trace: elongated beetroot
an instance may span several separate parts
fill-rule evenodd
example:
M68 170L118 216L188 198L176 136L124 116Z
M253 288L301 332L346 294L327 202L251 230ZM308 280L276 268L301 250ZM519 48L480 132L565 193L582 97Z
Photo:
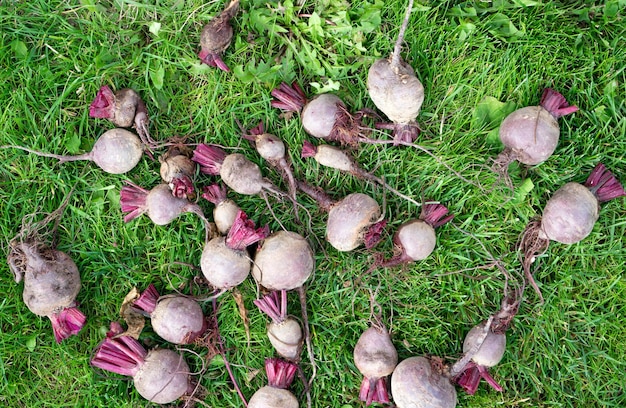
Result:
M295 396L287 389L291 384L297 371L297 365L277 358L272 358L265 361L265 367L268 379L268 385L261 388L252 396L248 404L248 408L299 408L299 403Z
M557 119L562 116L568 115L578 110L577 106L569 106L565 98L555 90L546 87L543 92L539 106L531 106L518 109L507 116L502 123L499 130L500 139L506 148L495 160L493 170L498 173L508 178L507 171L509 164L515 161L528 165L537 165L548 159L554 152L558 143L560 131Z
M355 346L353 354L355 364L364 377L360 389L359 398L369 406L372 402L385 403L390 402L387 390L387 376L391 375L395 368L398 362L398 354L385 327L370 326L360 337Z
M550 240L565 244L578 243L590 234L599 216L600 203L616 198L626 196L626 192L615 176L600 162L595 167L584 184L570 182L559 188L547 202L540 221L531 221L526 227L522 234L518 245L523 255L522 263L528 280L542 299L541 294L533 278L530 268L536 256L547 250Z
M355 177L366 180L375 182L399 197L411 202L419 207L420 203L392 187L383 179L373 174L366 171L358 165L354 159L345 151L338 147L325 144L315 146L308 141L304 141L301 154L302 158L312 157L320 164L340 171L349 173Z
M299 361L303 343L303 334L299 322L294 318L287 315L287 295L286 290L272 292L260 299L254 301L254 304L263 312L271 318L271 322L268 326L267 333L270 342L274 347L279 355L289 361L295 362Z
M189 380L190 372L187 364L181 355L174 351L167 349L155 349L148 351L136 340L129 336L117 336L121 331L121 326L112 324L112 329L102 343L98 346L90 363L95 367L118 374L132 377L135 388L142 397L154 403L163 404L171 403L189 392L192 388Z
M100 168L106 172L112 174L123 174L133 169L139 161L143 153L143 147L138 137L134 134L124 129L116 128L107 131L100 136L93 146L90 152L78 155L60 155L36 151L31 149L19 146L3 146L3 148L14 148L26 151L39 156L58 159L60 163L75 161L86 160L92 161Z
M94 100L89 107L89 116L96 118L105 118L112 122L115 126L127 128L131 127L135 128L143 143L150 148L154 147L155 143L150 136L148 127L149 121L147 109L145 104L139 95L135 90L128 88L121 89L115 93L107 86L103 85L99 90Z
M75 299L81 287L80 275L77 266L66 253L56 250L34 241L19 242L18 240L12 240L7 260L17 283L24 279L23 300L30 311L37 315L48 317L51 321L56 342L58 343L81 330L86 321L84 314L77 309Z
M320 208L329 213L326 225L326 240L335 248L340 251L350 251L363 244L369 249L376 245L380 241L382 231L386 224L386 220L381 219L381 212L380 207L374 199L364 193L356 193L350 194L339 201L335 201L323 191L308 184L300 181L297 187L302 191L317 201Z
M218 16L213 18L203 28L200 39L200 44L201 50L198 55L202 62L210 66L215 67L227 72L230 70L221 58L221 55L230 44L233 36L233 29L229 21L237 14L239 7L239 0L231 0L227 6Z
M353 115L349 113L343 101L337 96L333 94L321 94L308 101L302 89L295 82L290 86L284 82L270 93L277 99L271 102L271 106L287 112L299 112L304 130L312 136L330 141L353 145L358 142L361 123L361 114Z
M222 235L226 235L233 224L240 210L239 206L232 200L227 198L226 193L226 187L222 184L213 184L208 186L204 187L202 197L215 205L213 212L213 218L218 231Z
M419 134L419 127L416 120L424 100L424 87L416 76L413 68L400 58L401 47L413 5L413 0L410 0L392 53L390 58L377 60L369 69L367 80L367 87L370 97L374 103L394 124L388 125L382 125L378 127L391 128L393 132L394 141L413 142Z
M153 329L159 336L169 342L176 344L191 344L207 330L207 323L200 306L195 300L187 297L178 295L160 296L153 284L150 284L133 304L134 308L138 309L143 313L150 317Z
M217 288L225 290L233 288L243 282L250 272L251 260L246 249L251 245L266 237L269 233L269 226L256 229L253 221L249 220L245 213L240 209L226 237L216 237L206 243L201 256L201 269L204 276L210 284Z
M442 375L439 369L428 359L424 357L410 357L400 362L395 368L391 378L391 389L394 401L398 408L452 408L456 407L457 401L457 396L455 388L447 378Z

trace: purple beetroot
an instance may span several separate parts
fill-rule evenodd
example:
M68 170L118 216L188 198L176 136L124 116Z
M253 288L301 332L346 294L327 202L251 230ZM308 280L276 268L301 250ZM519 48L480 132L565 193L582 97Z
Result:
M299 362L303 343L303 334L302 329L298 321L293 317L287 315L287 295L286 290L281 290L272 292L260 299L254 301L254 304L263 312L271 318L271 322L268 326L267 333L270 342L274 347L278 355L292 362Z
M153 284L150 284L133 304L133 307L150 317L152 326L154 330L160 337L169 342L176 344L191 344L207 331L207 323L200 306L196 301L188 297L178 295L160 296Z
M569 106L565 98L558 92L550 88L546 88L543 92L539 106L530 106L519 109L508 115L503 121L499 130L499 136L505 148L495 160L493 170L507 178L509 164L516 160L525 165L537 165L548 159L554 152L558 143L560 131L557 119L575 112L579 109L575 106Z
M192 199L194 196L194 189L192 181L196 171L196 163L191 160L191 150L185 146L176 145L170 147L166 153L159 157L160 167L160 174L163 181L168 185L174 197Z
M204 187L202 197L214 204L213 217L215 223L219 234L226 235L233 224L240 210L239 206L232 200L227 198L226 193L226 186L222 184L214 184Z
M270 93L277 99L271 102L271 106L289 112L296 112L300 113L302 125L305 131L312 136L329 141L338 142L342 144L355 144L359 141L360 127L361 129L360 115L351 115L347 110L346 106L340 98L333 94L321 94L308 101L301 88L295 82L290 86L284 82Z
M227 72L230 70L221 58L222 54L230 44L233 36L233 29L229 21L237 14L239 7L239 0L231 0L227 6L218 16L213 18L203 28L200 39L200 45L201 49L198 55L201 61L209 66L216 67Z
M547 202L540 221L531 221L526 227L520 239L519 247L523 255L523 266L528 280L543 300L540 292L534 281L530 267L536 257L547 249L550 241L554 241L565 244L578 243L590 234L599 216L600 203L616 198L626 196L625 190L617 179L603 164L599 162L595 167L584 184L569 182L557 190Z
M182 355L172 350L159 348L148 351L135 339L129 336L119 336L122 331L120 324L111 324L112 329L104 340L97 348L91 360L90 364L95 367L118 374L132 377L135 388L142 397L152 402L160 404L168 404L189 393L192 388L190 381L190 370Z
M134 127L142 141L146 146L150 148L154 147L155 143L150 136L148 127L149 121L146 105L135 90L128 88L122 89L114 93L108 86L104 85L99 90L94 100L89 107L89 114L91 117L108 119L117 127L127 128Z
M426 259L434 250L436 243L436 238L435 229L440 226L450 221L454 216L448 214L448 209L442 204L427 203L422 206L422 211L419 218L410 220L402 224L398 229L394 235L395 255L390 259L376 263L373 267L391 267L402 264L407 264L416 261Z
M48 317L51 321L55 339L59 343L70 336L78 333L84 325L86 320L84 314L77 309L75 299L81 287L80 275L77 266L66 253L50 248L37 241L21 241L14 239L10 244L10 250L7 260L17 283L24 279L23 299L28 309L36 315Z
M248 404L247 408L299 408L299 403L295 396L287 389L292 383L297 371L297 365L277 358L271 358L265 360L265 368L268 379L268 385L263 387L255 392Z

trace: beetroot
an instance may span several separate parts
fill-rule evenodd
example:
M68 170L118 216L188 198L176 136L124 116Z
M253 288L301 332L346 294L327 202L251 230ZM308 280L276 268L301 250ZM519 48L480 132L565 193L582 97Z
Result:
M298 408L299 404L297 399L291 392L287 390L294 378L298 367L294 364L277 358L272 358L265 361L265 367L268 379L268 385L261 388L252 396L248 404L247 408Z
M401 225L394 235L395 255L387 261L377 261L373 267L390 267L402 264L407 264L416 261L426 259L434 250L436 243L435 229L453 219L454 215L448 215L448 210L444 205L431 203L428 203L423 205L419 219L413 219L406 222Z
M365 331L358 340L353 353L355 365L364 377L361 386L359 396L362 401L365 401L368 406L373 402L384 403L390 402L387 390L387 381L386 377L392 374L398 362L398 357L397 352L385 327L372 326Z
M94 100L89 107L89 116L96 118L102 118L109 119L115 126L127 128L134 127L144 144L149 147L154 147L155 142L151 139L148 127L149 121L146 106L141 98L135 90L127 88L122 89L114 93L108 86L104 85L99 90Z
M482 336L487 322L484 322L472 328L465 338L463 345L463 352L467 353L474 348L478 348L463 372L456 381L468 394L473 395L476 391L481 378L485 379L496 391L503 391L502 387L492 378L487 369L498 364L502 358L504 354L506 346L506 336L504 332L495 332L489 329L485 337Z
M106 172L112 174L123 174L133 169L139 161L143 153L142 143L135 134L123 129L116 128L107 131L100 136L89 153L73 156L45 153L18 146L3 146L3 148L9 147L26 151L40 156L58 159L60 163L83 160L88 160L92 161L100 168Z
M165 296L161 297L153 284L150 284L141 295L133 304L134 308L140 311L150 317L153 329L160 337L169 342L176 344L191 344L207 330L207 323L200 306L195 300L184 296L176 295Z
M129 213L123 218L126 223L145 213L156 225L165 225L170 223L181 214L187 212L191 212L199 216L202 220L206 221L201 209L198 205L190 202L187 199L174 197L167 185L161 184L149 191L127 181L125 186L122 187L120 194L120 202L122 211Z
M422 83L418 80L412 67L400 58L401 46L408 23L414 0L410 0L393 51L389 59L379 59L369 69L367 81L367 87L370 97L376 106L391 120L394 124L378 126L393 129L394 141L413 142L419 133L419 129L416 119L420 111L424 98L424 89Z
M23 299L28 309L36 315L48 317L51 321L56 342L59 343L70 336L78 333L85 324L86 318L76 307L75 299L81 287L80 275L77 266L68 255L63 252L53 249L35 241L28 241L20 242L16 239L11 241L9 254L7 260L17 283L24 279Z
M233 36L233 29L229 21L236 15L239 9L239 0L231 0L225 9L216 17L209 21L203 28L200 39L200 44L201 50L198 55L202 62L210 66L215 67L227 72L230 70L221 58L221 55L230 44Z
M250 130L248 135L244 135L245 138L253 142L257 151L262 158L268 161L271 166L277 169L281 172L289 187L289 195L295 202L297 188L295 179L288 158L285 145L283 141L275 135L266 132L262 121L256 127Z
M295 82L290 86L284 82L270 93L277 99L271 102L271 106L289 112L299 112L304 130L309 134L315 137L344 144L356 144L359 140L359 135L361 124L360 115L351 115L342 100L334 94L321 94L309 101L300 87Z
M320 164L340 171L349 173L355 177L377 183L394 194L413 203L420 207L420 203L400 192L391 186L379 177L362 169L348 153L337 147L325 144L315 146L308 141L304 141L301 154L302 158L312 157Z
M439 368L428 359L424 357L411 357L404 360L398 364L393 372L391 379L391 389L394 401L398 408L452 408L456 407L457 401L457 395L454 387L447 378L442 375Z
M174 196L178 198L183 198L192 199L194 196L194 189L192 179L195 174L197 164L190 159L191 151L184 146L175 145L169 148L167 152L158 158L161 164L160 169L160 174L162 179L170 188Z
M147 352L138 341L129 336L115 336L121 331L121 327L112 324L112 331L107 334L107 338L98 346L90 363L95 367L119 374L132 377L135 388L142 397L154 403L163 404L171 403L186 394L192 389L189 379L189 367L181 355L174 351L166 349L154 349Z
M299 361L303 343L303 334L299 322L294 318L287 315L287 295L285 290L274 291L260 299L254 301L254 303L260 310L268 315L272 321L268 326L267 333L270 342L274 347L279 355L289 361L295 362Z
M218 231L222 235L226 235L228 231L232 226L237 215L240 210L239 206L232 200L226 197L226 187L222 184L212 184L212 185L204 187L202 197L215 205L213 212L213 218Z
M523 266L528 280L542 299L541 294L532 277L530 267L536 256L544 252L547 248L550 240L566 244L578 243L590 234L598 218L600 203L619 197L626 196L625 190L616 178L603 164L599 163L593 170L584 184L570 182L559 188L547 202L540 221L532 221L526 227L520 239L519 247L523 254Z
M326 226L326 240L335 248L340 251L350 251L363 244L369 249L373 247L380 241L382 232L387 220L382 220L380 207L374 199L364 193L353 193L338 201L331 199L326 193L303 182L298 182L298 188L317 201L321 209L328 212L328 218Z
M280 193L280 191L270 182L263 177L258 166L239 153L227 154L219 147L203 144L199 144L195 150L192 160L199 164L201 172L210 175L219 175L227 186L239 194L248 195L254 195L259 194L264 190Z
M245 213L240 210L237 215L233 224L226 237L216 237L206 243L201 256L201 269L208 282L216 288L225 290L233 288L243 282L250 272L251 260L245 248L265 238L269 233L269 227L255 229L254 222L248 219Z
M252 275L259 284L270 290L291 290L301 287L311 275L315 266L315 262L312 249L304 237L294 232L286 231L279 231L272 234L262 242L255 255L252 271Z
M495 160L494 171L506 177L509 164L514 161L529 165L537 165L548 159L555 151L559 138L560 132L557 118L570 114L578 110L577 106L569 106L563 95L552 89L546 88L543 92L539 106L531 106L518 109L507 116L502 123L499 130L500 139L506 148Z

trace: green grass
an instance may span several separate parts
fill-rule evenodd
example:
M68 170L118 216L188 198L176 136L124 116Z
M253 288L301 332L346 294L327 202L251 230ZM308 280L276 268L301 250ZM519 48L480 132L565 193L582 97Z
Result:
M226 73L200 65L196 54L201 27L223 7L223 2L182 1L134 2L129 0L64 2L39 1L0 3L0 142L61 154L83 153L111 124L88 117L88 106L101 85L136 88L149 106L152 136L161 140L178 135L239 148L254 161L261 163L252 148L241 142L236 118L249 128L264 120L267 129L287 141L297 176L317 183L336 197L362 190L383 201L381 189L299 158L300 143L307 138L296 118L286 119L270 106L270 90L282 81L297 80L310 95L317 88L334 90L354 110L374 107L366 92L367 67L377 58L390 54L406 2L322 0L294 8L291 2L242 1L242 10L235 20L235 39L223 58L233 71ZM626 183L626 75L625 70L626 2L615 0L588 2L511 1L420 2L410 19L403 55L425 86L426 97L419 120L424 132L418 141L470 181L489 188L497 180L485 167L502 148L494 137L498 124L473 119L477 108L487 95L516 107L537 103L543 86L556 87L581 111L560 120L561 139L554 156L536 168L512 167L512 180L518 189L527 178L535 187L511 201L506 190L483 191L457 178L443 165L416 150L369 145L353 152L360 163L412 197L440 200L456 215L454 224L473 235L512 272L521 268L513 247L527 222L538 214L551 193L568 181L582 181L599 160ZM57 230L58 248L68 253L80 268L83 284L78 300L89 321L80 334L56 345L48 321L29 312L6 264L0 265L0 405L15 407L131 407L148 405L122 377L93 370L87 362L110 322L118 319L122 298L134 285L141 289L152 281L163 293L175 289L204 296L208 290L191 282L198 271L174 262L199 263L204 233L194 215L185 215L167 227L156 227L145 217L123 224L118 193L124 179L150 188L158 182L158 164L146 158L126 176L106 175L90 162L64 163L4 148L0 152L0 242L4 255L27 214L38 213L37 220L57 208L72 187L77 186ZM490 257L476 240L449 224L438 231L438 247L429 259L403 268L376 271L356 286L356 278L368 268L373 258L365 249L340 254L322 241L325 217L307 197L300 200L313 216L311 232L296 223L289 203L273 203L283 225L308 236L316 251L317 268L308 288L309 314L318 373L312 388L314 407L357 407L360 378L352 360L352 347L370 320L370 294L374 292L401 358L429 353L452 361L459 356L464 335L474 325L499 308L504 279L495 269L471 269L490 263ZM625 406L626 331L620 321L626 314L625 200L620 199L604 204L592 234L581 243L569 246L553 243L541 260L536 277L546 299L542 306L531 289L509 334L505 359L490 372L505 388L500 394L482 384L474 397L459 392L459 407L616 407ZM249 342L231 294L221 297L219 319L232 367L247 398L266 381L261 364L273 352L265 334L266 318L251 304L259 292L251 278L240 287L250 318ZM202 366L206 351L191 346L198 355L185 354L194 370L206 369L199 381L206 389L205 406L241 406L220 358ZM391 225L378 250L391 254L393 229L420 211L412 205L386 193L386 212ZM278 228L261 198L231 195L256 221ZM141 337L150 345L164 345L148 326ZM264 167L265 175L282 185L275 171ZM297 313L297 296L291 294L290 311ZM308 376L312 371L305 354L302 365ZM212 207L200 201L208 215Z

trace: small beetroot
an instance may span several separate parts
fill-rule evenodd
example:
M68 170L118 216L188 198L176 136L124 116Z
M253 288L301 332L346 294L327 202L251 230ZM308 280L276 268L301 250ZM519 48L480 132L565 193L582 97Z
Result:
M359 135L361 123L359 114L353 115L348 112L346 106L340 98L333 94L321 94L308 101L302 89L295 82L290 86L284 82L270 93L277 99L271 102L271 106L289 112L299 112L304 130L309 134L315 137L344 144L356 144L359 140Z
M44 157L48 157L58 159L60 163L74 161L87 160L92 161L100 168L104 171L110 174L123 174L133 169L140 160L143 153L143 149L140 139L134 134L124 129L116 128L107 131L100 136L94 144L90 152L78 155L60 155L41 152L18 146L2 146L2 148L14 148Z
M373 267L390 267L402 264L407 264L416 261L426 259L434 250L436 243L436 239L435 228L436 228L452 220L454 216L448 214L448 210L443 204L427 203L423 205L419 219L412 219L400 225L393 238L396 254L390 259L374 265Z
M244 155L239 153L227 154L220 148L216 146L204 144L199 144L195 150L192 159L194 161L200 165L200 171L205 174L214 175L219 175L227 186L237 193L245 195L253 195L260 194L265 190L285 195L269 181L262 176L259 166L247 159Z
M213 225L207 221L200 207L196 204L189 201L185 198L179 198L173 196L169 187L164 184L160 184L149 191L132 183L127 181L120 191L120 202L122 212L129 213L123 218L126 223L136 218L145 213L156 225L164 225L168 224L182 214L188 212L194 213L202 220L205 225L207 238L213 234Z
M149 121L146 105L135 90L128 88L121 89L115 93L107 86L103 85L99 90L94 100L89 107L89 116L96 118L104 118L110 120L115 126L126 128L134 127L144 144L150 148L154 147L155 143L150 136L148 127Z
M285 290L271 292L260 299L254 301L254 303L259 309L270 317L272 321L268 326L267 333L270 342L276 350L278 355L290 361L295 362L299 361L303 343L303 334L300 325L296 319L287 315L287 294Z
M178 198L183 198L192 199L194 196L194 189L192 179L195 174L196 168L196 163L191 160L191 150L183 146L176 145L169 148L166 153L159 157L160 165L160 174L162 179L170 188L174 196Z
M213 212L213 218L218 231L222 235L226 235L233 224L237 215L240 210L239 206L232 200L227 198L226 193L226 186L222 184L214 184L204 187L202 197L215 205Z
M201 269L204 276L210 284L219 289L228 290L242 283L250 273L251 261L247 251L247 247L265 238L269 233L269 226L256 229L253 221L249 220L246 214L240 209L226 237L216 237L206 243L201 256Z
M387 376L391 375L395 368L398 362L398 354L392 342L389 334L384 326L372 326L363 332L356 344L353 353L355 365L364 377L360 389L359 398L369 406L372 402L385 403L390 402L387 390Z
M419 127L416 120L424 100L424 87L416 76L413 68L400 57L401 46L404 39L404 34L408 24L414 0L410 0L392 53L389 58L376 60L369 70L367 80L367 87L370 97L374 103L393 123L389 125L380 125L379 127L392 129L394 141L413 142L419 134Z
M287 389L292 383L298 368L295 364L276 358L272 358L265 361L265 368L268 379L268 385L261 388L252 396L248 404L247 408L299 408L299 403L295 396Z
M233 29L229 21L237 14L239 7L239 0L231 0L227 6L218 16L213 18L203 28L200 39L200 44L201 50L198 55L202 62L210 66L215 67L227 72L230 70L221 58L221 55L230 44L233 36Z

